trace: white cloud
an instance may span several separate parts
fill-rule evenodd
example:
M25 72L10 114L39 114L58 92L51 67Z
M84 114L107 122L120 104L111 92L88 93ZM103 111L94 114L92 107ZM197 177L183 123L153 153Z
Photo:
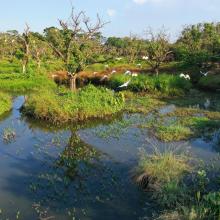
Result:
M133 2L137 4L142 5L146 3L160 3L164 1L165 0L133 0Z
M147 2L147 0L133 0L134 3L141 5Z
M116 15L116 10L112 9L107 9L107 12L108 16L113 17Z

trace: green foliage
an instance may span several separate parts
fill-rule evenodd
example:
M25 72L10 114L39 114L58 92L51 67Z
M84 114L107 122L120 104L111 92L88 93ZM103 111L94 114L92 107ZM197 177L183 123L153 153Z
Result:
M204 89L213 90L211 91L219 90L220 88L220 76L218 75L210 75L206 77L203 77L199 80L198 85L200 88Z
M169 181L171 182L166 183L162 186L160 191L157 193L155 193L154 197L159 201L161 206L170 209L178 207L181 203L181 205L186 204L189 199L190 199L188 194L187 189L184 185L182 185L178 182L174 180Z
M160 92L164 94L171 95L181 95L183 94L190 89L192 85L189 81L182 79L178 76L170 75L166 74L162 74L158 76L152 76L141 74L140 74L136 77L131 78L130 76L121 75L117 74L118 75L113 75L110 79L108 83L109 86L114 89L118 88L119 86L131 79L131 81L128 87L129 90L137 92L141 92L146 91L151 93Z
M61 94L57 93L52 90L41 90L34 94L30 95L27 102L24 107L24 113L32 116L36 118L48 120L52 123L65 123L69 121L81 121L90 118L102 118L120 111L124 108L124 97L120 94L115 94L110 90L101 87L97 88L91 85L90 85L74 93L67 91Z
M11 62L10 62L6 60L4 60L0 61L0 75L3 74L19 73L21 72L21 67L19 62L15 59Z
M178 40L175 48L175 52L178 59L185 62L186 64L191 65L195 65L200 66L204 63L206 63L209 61L214 61L216 56L218 56L220 49L220 39L219 30L220 24L218 23L200 23L196 25L190 25L185 28L182 32L181 36Z
M8 95L4 93L0 92L0 116L4 113L8 111L10 111L10 110L12 106L12 98Z

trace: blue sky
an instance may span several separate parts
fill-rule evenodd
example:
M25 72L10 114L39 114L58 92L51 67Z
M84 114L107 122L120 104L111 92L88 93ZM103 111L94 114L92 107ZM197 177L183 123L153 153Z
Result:
M124 36L133 33L140 35L150 26L156 29L164 25L172 34L172 38L175 38L185 24L191 24L206 21L220 21L220 0L72 0L74 7L78 10L85 10L90 17L94 18L97 12L106 21L112 21L102 30L106 36ZM70 12L70 0L0 0L0 31L15 29L22 31L25 23L28 23L33 31L41 31L46 27L58 25L58 18L67 18Z

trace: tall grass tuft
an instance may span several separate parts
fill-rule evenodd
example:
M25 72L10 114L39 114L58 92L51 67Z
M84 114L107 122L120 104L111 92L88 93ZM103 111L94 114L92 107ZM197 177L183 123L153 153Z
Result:
M140 159L139 163L136 169L137 177L136 179L140 186L146 190L160 190L165 185L169 183L174 182L178 183L182 179L186 173L190 172L191 169L189 165L189 160L185 153L178 153L178 147L169 147L163 151L158 148L160 147L153 143L151 144L153 151L152 153L148 154L144 151L141 152Z

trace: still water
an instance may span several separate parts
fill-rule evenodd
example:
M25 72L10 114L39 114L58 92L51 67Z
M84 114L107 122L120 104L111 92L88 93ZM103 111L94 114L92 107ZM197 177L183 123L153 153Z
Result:
M94 121L79 125L72 125L61 128L52 127L45 122L36 122L23 117L19 110L24 102L24 97L20 96L14 99L13 110L8 114L0 118L0 219L22 219L26 220L35 219L45 220L54 219L95 219L99 220L107 219L112 220L118 219L122 220L149 219L158 208L150 200L149 196L141 191L134 182L133 177L134 168L137 164L141 147L150 152L149 141L155 141L149 132L145 129L141 129L139 125L147 121L150 116L135 114L130 115L124 114L107 121ZM175 143L171 144L185 146L194 156L207 162L219 155L211 143L201 139L194 139L188 142ZM16 134L15 138L6 142L2 137L6 129L13 130ZM166 144L157 141L161 148L165 148Z

